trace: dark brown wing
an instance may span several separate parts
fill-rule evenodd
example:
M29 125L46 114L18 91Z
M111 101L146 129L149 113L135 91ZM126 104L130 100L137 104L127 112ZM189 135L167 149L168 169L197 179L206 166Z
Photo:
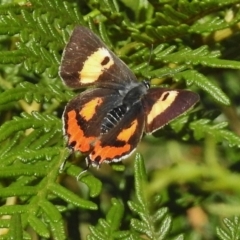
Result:
M144 125L144 114L141 103L139 102L132 106L132 107L124 116L119 122L117 126L111 129L108 133L103 135L99 140L95 142L94 147L92 151L87 158L88 165L98 166L104 162L116 162L126 158L133 153L137 146L142 136Z
M109 87L121 89L125 89L128 84L132 82L137 82L135 75L129 69L124 62L123 62L111 51L107 48L105 44L101 41L99 37L95 35L92 31L87 28L79 26L74 29L69 41L64 50L60 67L59 73L66 85L72 88L79 88L83 86L95 85L101 87Z
M173 90L161 88L153 88L148 90L148 93L143 97L142 102L143 107L145 114L145 133L151 133L157 130L165 125L177 117L185 112L192 107L195 103L199 101L199 95L193 92L186 90Z
M65 109L63 116L64 131L67 138L69 148L70 146L75 151L79 151L83 153L88 153L92 150L95 143L101 134L101 126L104 118L111 109L119 105L122 100L120 95L116 91L108 89L94 89L92 90L86 91L73 99L68 103Z

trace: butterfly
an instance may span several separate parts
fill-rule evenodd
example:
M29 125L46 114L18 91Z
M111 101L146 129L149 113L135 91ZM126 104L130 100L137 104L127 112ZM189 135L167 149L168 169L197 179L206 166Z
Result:
M150 88L150 81L145 81L139 82L136 77L123 61L119 58L90 30L82 26L77 26L73 31L69 41L64 50L61 62L59 74L65 84L70 88L77 89L88 86L92 87L73 98L66 106L63 115L64 134L67 139L67 145L74 151L79 151L86 155L87 166L93 166L98 167L103 163L117 162L128 157L133 153L142 137L143 133L150 134L162 127L192 107L199 99L199 95L191 91L185 90L174 90L163 88Z

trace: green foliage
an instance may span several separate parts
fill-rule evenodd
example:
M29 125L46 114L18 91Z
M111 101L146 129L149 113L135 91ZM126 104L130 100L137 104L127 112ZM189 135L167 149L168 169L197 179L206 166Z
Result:
M98 222L97 226L94 227L92 226L89 227L90 233L87 237L88 240L93 240L97 239L99 240L110 239L108 240L115 239L120 239L129 237L129 235L127 231L118 231L119 227L120 227L123 214L123 206L122 204L119 200L115 199L111 199L112 205L106 216L106 220L104 219L99 219Z
M87 238L88 240L123 239L145 239L146 237L150 239L157 240L165 239L169 234L171 226L172 221L171 217L167 215L167 208L160 208L156 211L155 207L159 205L160 201L160 197L158 196L154 199L154 203L148 201L147 198L145 189L146 185L146 171L143 158L138 154L137 155L134 162L135 183L135 187L136 197L135 201L128 201L128 205L130 209L134 214L138 215L140 219L132 218L130 224L130 231L120 231L118 230L121 225L122 220L124 211L123 204L119 200L115 199L111 199L112 205L106 216L106 220L100 218L98 224L94 227L90 227L90 233ZM153 214L149 211L152 207ZM139 232L143 236L139 238ZM180 239L180 236L177 237Z
M239 170L240 124L238 116L239 110L239 25L240 19L239 0L205 0L201 1L171 0L160 1L132 0L100 0L78 1L73 0L15 1L0 1L0 180L0 239L32 239L34 234L45 239L79 239L78 226L70 226L74 222L81 226L81 239L217 239L239 239ZM58 76L58 72L62 51L75 25L85 25L101 37L104 41L118 56L122 58L140 79L150 78L153 85L161 85L173 88L183 88L187 87L200 94L201 101L197 107L154 134L154 138L146 135L139 148L146 161L137 153L134 163L134 173L131 166L114 166L118 171L102 167L99 171L87 172L77 182L76 178L85 166L83 161L82 167L77 166L76 161L83 157L76 153L72 154L66 149L62 129L61 117L65 104L76 94L65 87ZM78 211L78 220L72 221L72 216ZM220 226L222 218L225 226ZM4 228L9 229L3 235Z
M138 155L135 160L135 177L136 201L129 201L128 204L130 208L135 214L139 215L140 220L133 218L131 221L131 226L133 230L147 236L150 239L158 240L165 239L170 229L172 221L171 217L167 215L167 208L160 208L157 210L153 208L160 203L158 195L153 202L148 201L147 198L145 189L147 185L146 184L146 172L143 160ZM152 208L153 214L151 214L149 210ZM161 225L159 227L159 221Z
M223 221L225 229L222 227L223 228L218 227L217 230L217 234L219 238L219 239L224 240L234 240L239 239L240 234L239 223L239 217L235 217L231 220L227 218L223 219Z

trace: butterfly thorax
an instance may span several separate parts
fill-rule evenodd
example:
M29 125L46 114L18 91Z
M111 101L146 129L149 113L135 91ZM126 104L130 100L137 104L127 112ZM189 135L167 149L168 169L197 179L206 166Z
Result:
M108 112L106 116L103 120L101 127L101 134L104 134L108 132L113 128L117 126L117 125L128 111L136 104L141 101L142 96L146 94L150 86L149 82L145 81L142 82L134 85L131 89L126 92L122 102L119 106L115 107Z

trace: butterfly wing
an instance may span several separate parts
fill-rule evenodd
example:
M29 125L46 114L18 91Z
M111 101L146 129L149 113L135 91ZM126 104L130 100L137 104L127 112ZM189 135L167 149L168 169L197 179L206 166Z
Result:
M141 102L134 104L131 109L124 114L115 127L111 128L108 132L103 134L101 131L101 127L104 119L111 110L120 105L122 101L122 97L116 91L108 89L98 89L87 91L76 97L68 103L63 114L64 130L65 134L67 137L68 144L74 151L78 151L89 154L87 158L88 165L100 166L104 162L119 161L130 155L135 149L142 136L144 125L144 113L142 107Z
M195 103L199 101L199 95L193 92L186 90L171 90L163 88L153 88L149 89L147 94L143 96L142 103L145 114L145 133L151 133L157 130L165 125L177 117L185 112L192 107Z
M91 152L95 143L101 134L101 126L104 118L107 114L112 108L121 104L122 99L120 95L116 91L108 89L98 89L100 88L86 91L73 99L68 103L63 114L64 133L67 137L68 145L75 151L79 151L83 153L87 153Z
M87 157L88 165L100 166L103 162L116 162L126 158L133 153L137 146L142 136L144 125L144 113L142 107L141 102L139 102L132 106L132 107L123 117L119 122L117 126L111 129L108 133L101 136L98 141L95 142L93 150Z
M86 28L81 26L79 26L74 29L69 41L64 50L59 73L66 85L72 88L79 88L83 86L95 85L101 87L108 87L113 88L113 85L120 90L124 89L125 91L127 85L133 82L138 82L135 76L126 65L126 64L119 59L113 52L109 50L103 42L93 32Z

